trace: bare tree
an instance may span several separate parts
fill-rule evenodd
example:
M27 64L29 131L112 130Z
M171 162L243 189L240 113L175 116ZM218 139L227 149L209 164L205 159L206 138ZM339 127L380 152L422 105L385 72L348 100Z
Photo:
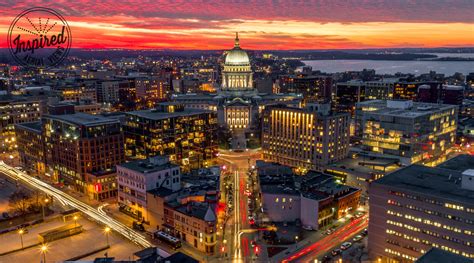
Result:
M9 200L9 206L16 212L20 215L23 215L27 213L31 205L31 195L26 191L22 189L19 189L10 195Z

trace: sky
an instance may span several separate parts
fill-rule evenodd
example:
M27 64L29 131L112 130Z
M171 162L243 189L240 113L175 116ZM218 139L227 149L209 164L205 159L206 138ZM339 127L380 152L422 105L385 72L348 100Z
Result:
M323 49L399 48L406 47L474 47L474 0L344 0L296 0L292 1L264 0L179 1L121 1L117 0L89 1L80 0L68 1L55 0L49 1L35 1L1 0L0 5L0 32L5 36L0 39L0 47L7 47L7 35L10 24L19 13L34 6L49 7L61 13L70 26L73 39L72 48L99 48L209 50L231 49L235 32L239 32L241 46L245 49L262 50Z

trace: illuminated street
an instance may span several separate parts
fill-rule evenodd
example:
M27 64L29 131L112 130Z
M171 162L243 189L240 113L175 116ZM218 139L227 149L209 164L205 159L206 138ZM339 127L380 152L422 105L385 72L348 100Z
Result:
M69 205L70 207L75 208L92 218L92 219L109 227L114 231L122 235L131 241L143 247L151 247L152 245L146 238L129 227L110 217L102 211L100 211L80 201L48 184L26 174L12 167L7 165L2 160L0 163L0 172L16 180L19 180L55 198L55 200L65 205Z
M322 255L330 251L334 248L338 248L340 244L347 240L348 240L358 233L367 228L368 224L368 216L366 215L362 217L353 221L348 224L337 230L333 233L321 239L316 242L309 245L298 250L293 254L284 259L283 262L313 262Z
M259 151L252 150L239 153L237 152L221 152L218 159L230 170L233 176L233 195L234 197L232 207L234 207L233 212L226 228L231 230L225 232L224 237L227 240L231 240L226 248L231 256L233 262L244 262L252 256L252 251L249 240L252 236L251 232L256 231L253 229L249 229L247 211L248 207L247 202L247 196L244 194L247 180L247 173L250 167L255 164L255 160L260 157Z

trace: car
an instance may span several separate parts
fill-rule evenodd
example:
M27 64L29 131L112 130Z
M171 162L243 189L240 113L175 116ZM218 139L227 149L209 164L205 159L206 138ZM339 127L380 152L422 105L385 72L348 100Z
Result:
M132 227L134 230L143 231L141 232L145 231L145 229L142 223L140 222L134 221L132 225Z
M357 235L353 238L353 242L357 242L363 239L363 236L361 235Z
M9 212L3 212L2 214L3 218L9 218L10 217L8 213Z
M255 247L257 245L255 241L253 239L251 242L251 247Z
M285 222L283 222L283 226L286 227L288 226L288 224L285 220Z
M302 229L309 231L313 231L314 230L312 226L305 225L301 227L304 228Z
M345 242L341 244L341 248L342 250L346 250L352 246L352 243L350 242Z
M342 250L340 249L335 249L331 251L331 255L334 256L340 255L342 252Z
M329 235L333 233L335 231L333 229L329 229L324 233L327 235Z
M362 233L363 236L364 234L364 236L368 234L368 229L364 229Z
M356 213L355 216L354 214L355 218L360 218L364 216L364 213L360 212Z

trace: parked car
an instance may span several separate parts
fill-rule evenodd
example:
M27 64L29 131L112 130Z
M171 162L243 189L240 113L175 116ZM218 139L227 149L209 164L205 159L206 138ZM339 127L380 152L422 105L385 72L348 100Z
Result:
M363 236L364 234L364 236L368 234L368 229L364 229L362 233Z
M141 231L145 231L145 229L142 223L140 222L134 221L132 225L132 228L135 230Z
M345 242L341 244L341 248L342 250L346 250L352 246L352 243L350 242Z
M309 231L313 231L314 230L312 226L305 225L301 227L304 228L302 229Z
M353 242L357 242L363 239L363 236L361 235L357 235L353 238Z
M7 213L9 212L3 212L2 214L3 218L10 218L9 214Z
M336 249L332 250L331 254L334 256L336 256L342 253L342 250L340 249Z
M356 219L357 218L361 218L364 214L363 212L359 212L354 215Z

